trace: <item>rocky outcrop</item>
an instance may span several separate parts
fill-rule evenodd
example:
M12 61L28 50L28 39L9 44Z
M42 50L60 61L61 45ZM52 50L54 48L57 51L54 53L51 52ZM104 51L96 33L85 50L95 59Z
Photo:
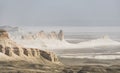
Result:
M59 40L64 40L64 34L62 30L61 29L58 35Z
M6 58L7 55L7 58L8 56L7 61L12 61L16 60L14 61L18 60L16 61L23 60L29 62L35 63L48 64L52 64L52 63L56 64L60 64L60 63L57 57L54 53L49 51L45 51L35 48L27 48L20 46L10 39L7 32L4 30L0 30L0 53L4 54Z
M53 31L54 32L51 32L48 36L49 39L58 39L58 37L57 33Z
M0 30L0 38L4 38L9 39L8 34L5 30L1 29Z
M28 35L24 35L26 36L21 36L21 39L30 40L34 40L34 36Z
M28 34L24 35L21 36L21 39L30 40L34 40L36 38L35 35L33 35L30 31Z
M22 35L21 38L22 39L26 39L28 40L33 39L31 40L39 39L43 39L41 40L46 39L50 39L48 40L53 39L60 40L64 40L64 34L62 30L60 30L60 31L57 35L57 33L53 31L47 34L43 31L41 31L35 34Z
M40 32L36 34L36 38L45 39L47 38L47 36L45 32L44 31L40 31Z

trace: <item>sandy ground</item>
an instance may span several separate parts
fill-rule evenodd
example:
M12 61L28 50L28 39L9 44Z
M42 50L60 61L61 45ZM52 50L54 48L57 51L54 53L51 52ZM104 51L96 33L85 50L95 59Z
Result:
M81 65L81 66L84 65L102 65L107 66L116 65L120 65L120 60L119 59L113 60L105 60L91 59L84 59L70 58L59 58L60 60L63 64L72 66Z
M24 61L20 61L8 62L0 62L0 73L120 73L120 60L95 60L91 59L93 60L87 59L72 59L64 58L60 58L60 61L65 65L61 66L55 65L50 65L34 64L28 63Z
M61 72L64 68L62 66L54 65L49 65L35 64L28 63L24 61L16 61L12 62L0 62L0 73L61 73Z
M68 67L66 68L71 68L71 70L75 73L120 73L120 60L103 60L89 59L83 59L69 58L60 58L60 61Z

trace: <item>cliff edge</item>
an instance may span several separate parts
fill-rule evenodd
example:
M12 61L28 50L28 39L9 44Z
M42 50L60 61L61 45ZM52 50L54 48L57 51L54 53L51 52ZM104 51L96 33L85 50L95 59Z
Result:
M0 61L5 61L3 62L8 61L24 61L32 63L47 64L61 64L58 59L57 57L53 52L41 50L37 48L25 48L20 45L19 45L15 42L10 39L8 34L7 31L1 29L0 32Z

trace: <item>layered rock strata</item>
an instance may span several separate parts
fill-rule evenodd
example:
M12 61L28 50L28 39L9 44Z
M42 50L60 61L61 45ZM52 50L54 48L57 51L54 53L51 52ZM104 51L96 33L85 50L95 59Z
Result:
M0 30L0 56L4 56L2 57L0 57L1 58L0 61L14 61L12 60L17 61L23 60L25 61L35 63L48 64L46 63L50 64L54 63L55 64L60 64L60 63L57 57L54 53L49 51L45 51L35 48L25 48L17 44L9 38L8 33L4 30Z

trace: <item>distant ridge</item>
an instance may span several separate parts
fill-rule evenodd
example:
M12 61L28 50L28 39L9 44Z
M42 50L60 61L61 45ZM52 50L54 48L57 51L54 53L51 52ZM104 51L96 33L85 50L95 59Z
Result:
M87 48L101 47L106 46L120 46L120 42L112 40L109 36L106 35L100 38L87 41L77 43L77 44L67 42L64 37L64 33L63 30L61 30L58 32L53 31L48 33L47 33L42 30L41 31L33 33L34 32L30 32L24 33L26 32L20 33L18 33L22 31L17 32L19 31L15 32L10 32L10 34L13 40L24 47L29 48L34 48L49 49L71 49L78 48L76 49L80 48L78 49Z
M97 47L104 46L120 46L120 42L112 40L110 37L105 35L106 36L104 36L100 38L88 41L82 42L81 41L78 45L82 47L83 48Z
M19 31L19 28L18 27L6 26L0 26L0 30L1 29L8 31Z
M31 33L24 35L21 36L21 39L26 40L26 39L30 40L41 39L41 40L44 39L52 39L59 40L63 41L64 39L64 34L62 30L60 30L58 34L54 31L53 31L49 33L48 34L43 31L41 31L37 33L33 34Z

